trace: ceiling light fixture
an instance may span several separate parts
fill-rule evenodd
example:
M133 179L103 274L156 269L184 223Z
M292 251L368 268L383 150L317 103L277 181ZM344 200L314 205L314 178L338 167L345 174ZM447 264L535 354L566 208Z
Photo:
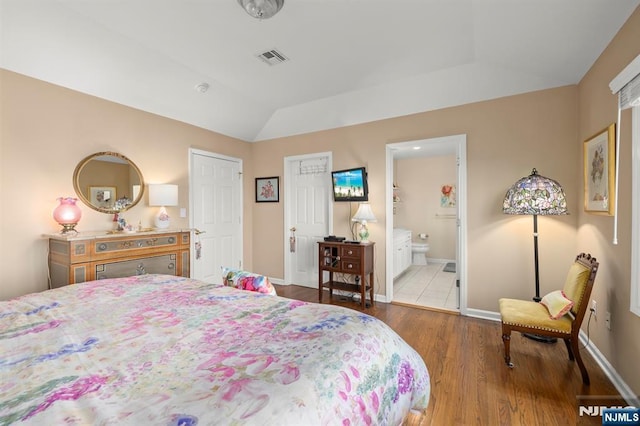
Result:
M275 15L282 7L284 3L284 0L238 0L238 3L244 8L247 13L255 18L262 20L263 19L267 19Z

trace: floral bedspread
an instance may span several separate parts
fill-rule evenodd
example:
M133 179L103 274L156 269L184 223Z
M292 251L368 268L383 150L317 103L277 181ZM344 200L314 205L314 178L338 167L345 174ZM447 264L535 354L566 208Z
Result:
M120 425L322 425L399 424L410 409L422 410L427 406L430 390L429 374L421 357L384 323L368 315L345 308L298 301L177 277L158 275L149 275L77 284L0 303L0 424L79 425L115 424Z

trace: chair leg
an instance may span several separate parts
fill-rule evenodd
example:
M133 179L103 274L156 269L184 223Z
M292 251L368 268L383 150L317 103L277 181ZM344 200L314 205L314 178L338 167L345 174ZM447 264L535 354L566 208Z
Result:
M590 381L588 373L584 364L581 358L579 350L579 342L577 338L571 338L571 346L573 350L574 355L582 375L583 382L585 385L589 385Z
M513 364L510 360L510 347L511 329L503 324L502 331L503 331L502 336L503 344L504 342L505 353L504 357L506 365L510 368L513 368Z
M571 345L568 339L563 339L567 349L569 358L570 361L574 361L574 355L572 350Z

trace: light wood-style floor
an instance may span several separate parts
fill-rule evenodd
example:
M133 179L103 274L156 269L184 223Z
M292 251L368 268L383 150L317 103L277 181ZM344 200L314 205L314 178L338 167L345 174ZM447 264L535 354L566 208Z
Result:
M510 369L504 364L500 325L498 322L392 304L378 303L364 311L388 324L423 357L431 375L431 396L426 415L410 419L407 425L431 425L601 425L601 417L579 416L579 405L627 406L615 388L585 349L580 351L590 375L591 386L584 386L577 365L569 360L564 343L547 344L536 342L515 333L511 341L511 356L515 367ZM311 302L318 302L318 290L299 286L276 286L278 295ZM335 295L331 303L359 310L360 304ZM324 297L325 304L328 298L327 292Z

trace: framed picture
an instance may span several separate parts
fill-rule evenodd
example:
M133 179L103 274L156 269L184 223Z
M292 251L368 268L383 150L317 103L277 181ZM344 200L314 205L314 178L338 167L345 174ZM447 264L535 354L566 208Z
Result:
M597 214L610 215L614 215L614 208L615 162L615 123L590 138L584 142L583 156L584 160L584 208L586 212Z
M440 207L447 208L456 208L456 186L452 184L446 184L441 186L440 197Z
M256 178L255 180L256 202L279 202L279 177L267 177L263 178Z
M113 205L117 198L116 195L116 187L92 186L89 189L89 199L92 205L99 207L109 208Z

